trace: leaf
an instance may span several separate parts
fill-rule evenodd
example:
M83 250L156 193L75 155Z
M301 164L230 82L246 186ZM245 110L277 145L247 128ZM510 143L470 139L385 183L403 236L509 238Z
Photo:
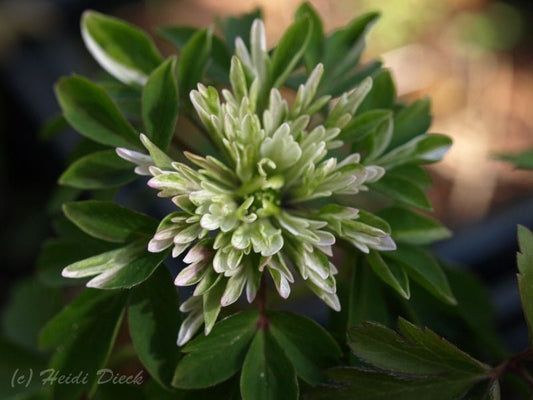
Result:
M404 165L390 169L386 173L390 176L398 176L408 180L415 184L422 189L429 189L432 185L432 181L430 176L425 168L419 165L409 164L411 165Z
M142 113L146 136L161 149L166 150L169 145L173 135L178 116L178 91L174 71L176 63L176 58L172 57L156 68L150 76L143 90L142 99Z
M203 311L205 323L205 334L208 335L211 331L217 320L221 307L221 300L225 291L227 283L227 279L220 279L211 286L207 291L203 293Z
M179 349L176 342L180 321L178 309L179 305L176 288L166 268L160 268L148 280L132 289L130 296L130 303L128 309L128 321L130 335L137 354L139 358L152 377L165 387L170 387L173 374L173 369L179 360Z
M163 60L149 36L141 30L119 19L107 16L94 11L85 11L82 16L81 27L82 36L86 46L98 63L109 73L117 79L127 84L143 86L151 73Z
M328 332L311 319L289 312L269 312L267 317L269 321L269 332L284 352L300 377L308 383L312 385L323 381L323 377L322 370L338 363L342 353L338 345Z
M441 160L452 144L452 140L448 136L437 134L425 134L416 137L404 144L392 150L384 155L379 159L374 162L388 169L407 164L432 163Z
M425 288L432 294L448 304L456 305L457 301L452 293L446 276L439 265L429 253L420 248L405 244L400 244L396 251L390 252L382 255L386 258L394 260L400 263L405 269L409 276Z
M343 128L339 135L339 139L345 142L358 142L366 138L370 134L375 131L376 128L384 122L392 118L392 112L389 110L376 109L378 110L371 110L356 116Z
M390 71L383 69L373 75L373 84L371 89L357 110L356 114L358 115L371 110L378 109L391 109L394 105L396 97L396 89Z
M451 232L439 222L434 219L418 213L406 207L393 206L379 211L378 215L390 224L392 232L392 237L397 241L420 245L425 244L429 244L439 240L445 239L451 237Z
M41 333L40 340L41 346L48 348L55 346L56 350L49 364L49 368L56 370L65 375L72 374L72 375L81 374L80 382L87 375L87 385L75 384L64 385L56 384L52 386L53 398L65 399L77 399L84 391L90 394L95 392L97 380L97 371L105 366L119 329L122 319L126 297L126 293L119 291L118 292L94 290L89 289L84 291L77 297L61 312L45 326ZM48 371L48 375L54 371ZM41 379L46 378L46 374Z
M62 133L68 129L68 123L62 115L54 115L43 122L39 130L38 137L43 140L49 140L57 136Z
M386 148L390 141L392 136L393 128L392 116L390 115L388 116L390 117L383 121L375 127L371 134L366 137L363 145L365 148L364 160L366 164L372 162L375 158L380 156Z
M385 174L380 180L369 185L371 189L376 191L402 203L411 206L427 210L432 210L432 206L427 196L423 190L409 180L399 176L392 176Z
M65 216L83 231L92 236L99 239L111 242L120 243L126 243L138 237L149 236L153 235L157 228L158 222L154 219L146 215L128 209L107 201L88 200L84 201L73 202L64 204L63 209Z
M529 330L530 343L533 345L533 233L524 226L518 225L518 238L520 251L517 255L517 263L519 272L517 276L523 311Z
M311 72L320 61L322 56L324 43L324 31L322 22L319 15L310 3L306 2L300 5L295 14L296 21L297 20L308 18L312 23L309 42L304 53L304 59L308 73Z
M55 86L55 92L65 117L72 126L83 135L99 143L115 147L141 148L137 132L125 119L105 91L90 81L82 77L74 76L61 78Z
M393 262L385 262L378 252L373 250L368 254L364 256L373 270L381 279L403 297L409 300L410 296L409 281L406 273L403 268L402 268Z
M158 253L149 253L147 250L147 243L143 239L129 244L123 247L82 260L69 265L61 271L63 276L71 278L76 278L94 276L87 284L87 287L103 289L108 289L131 288L145 281L156 269L161 264L168 254L169 250Z
M241 394L244 400L294 400L298 399L299 395L298 383L294 369L282 350L276 343L271 336L268 330L260 329L257 332L251 344L245 359L241 376Z
M248 48L250 47L249 36L254 19L262 19L262 11L258 8L247 14L242 15L238 17L231 17L216 21L223 33L227 43L230 48L230 53L233 54L235 50L235 39L240 36Z
M497 158L512 163L516 168L527 169L533 169L533 149L530 149L524 152L515 154L507 153L501 153L496 155Z
M111 98L125 118L130 121L141 122L142 120L142 108L141 104L142 88L129 86L113 79L113 80L98 82L98 86L102 88Z
M302 57L306 49L311 37L311 33L312 23L310 18L304 18L294 22L285 32L275 49L272 55L270 72L271 80L273 82L273 87L281 87L289 75L294 69Z
M50 319L62 308L63 302L63 295L61 290L44 286L38 281L33 278L30 278L19 282L12 288L9 300L3 311L2 320L2 331L6 338L30 350L38 350L37 340L39 331L46 322Z
M430 112L431 104L429 99L421 99L400 110L394 117L394 131L392 140L389 146L389 150L395 148L409 141L410 140L427 132L431 124L432 118Z
M136 176L132 169L131 164L117 156L115 150L106 150L98 152L92 153L77 160L67 168L59 178L59 184L85 190L96 189L106 189L121 186L134 180Z
M212 41L212 31L208 29L197 31L188 42L181 53L178 63L178 86L183 95L188 97L190 91L196 88L196 84L202 80L210 54Z
M241 367L247 352L250 343L255 333L258 313L253 311L239 313L228 317L216 324L209 336L199 336L182 348L183 352L188 353L177 365L172 384L175 388L192 389L209 387L226 380L235 374Z

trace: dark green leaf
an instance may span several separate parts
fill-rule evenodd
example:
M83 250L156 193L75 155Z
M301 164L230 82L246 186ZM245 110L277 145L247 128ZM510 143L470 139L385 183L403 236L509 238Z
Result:
M227 279L218 279L213 285L209 287L207 291L203 293L203 311L205 323L205 332L209 333L215 324L221 309L221 299L223 295L227 285Z
M158 381L161 385L169 387L173 376L173 370L179 359L179 349L176 342L180 321L178 309L179 305L176 288L166 268L159 268L148 280L132 289L130 296L130 304L128 308L128 321L130 335L139 358L152 377Z
M431 105L429 99L423 99L415 102L400 110L394 117L394 131L392 140L389 146L389 150L395 148L422 134L426 133L430 126L432 118L430 112Z
M345 142L357 142L363 140L368 135L375 131L378 126L384 122L392 118L392 112L389 110L384 110L379 109L375 110L372 110L359 115L354 118L344 127L339 135L339 139Z
M427 196L423 190L409 180L399 176L391 176L386 174L378 181L369 185L371 189L372 189L404 204L415 207L427 210L432 210L432 206Z
M35 279L31 278L20 282L12 288L11 295L3 314L2 319L2 326L4 335L15 343L23 346L28 349L32 349L37 350L37 343L38 333L42 326L58 312L62 308L63 302L63 295L61 290L44 286Z
M453 305L458 304L449 286L446 276L437 262L428 252L420 248L406 244L398 245L397 251L383 253L384 258L395 260L401 264L411 278L416 281L435 296L447 303Z
M363 101L357 110L357 114L361 114L361 113L376 109L391 109L395 103L396 95L396 89L391 74L387 69L382 69L372 76L373 80L372 88Z
M517 254L518 274L518 283L523 310L526 321L529 328L530 343L533 345L533 233L523 226L518 226L518 239L520 248L520 252Z
M390 224L393 238L397 241L407 242L413 244L427 244L451 237L451 232L439 222L434 219L418 213L408 208L402 207L390 207L380 211L378 215L384 219Z
M147 251L147 243L143 240L139 240L120 248L85 259L72 264L63 269L62 273L64 277L77 278L95 276L87 283L87 287L92 287L102 289L109 289L130 288L139 284L146 280L156 269L168 255L169 250L158 253L151 253Z
M432 181L427 171L423 166L417 165L412 164L410 165L404 165L387 170L387 174L391 176L399 176L408 180L420 187L422 189L429 189L432 185Z
M325 86L319 86L319 94L326 93L334 97L342 95L345 92L355 89L365 78L370 77L375 74L381 69L382 65L381 61L376 60L372 60L357 66L348 74L344 75L333 81L328 83L327 88L327 92L321 89Z
M150 37L143 31L119 19L107 16L94 11L87 11L83 14L81 24L82 36L87 47L93 56L105 70L119 80L127 84L144 85L150 74L162 61L161 57Z
M61 115L55 115L44 122L41 127L38 135L40 139L47 140L51 139L55 137L68 129L68 124L65 118Z
M273 87L281 87L289 75L294 69L302 57L306 49L311 37L312 25L310 18L304 18L294 22L287 30L279 42L273 53L271 61L271 68L270 70Z
M255 19L262 19L262 13L260 9L256 9L248 14L245 14L239 17L232 17L226 18L217 22L223 33L227 43L230 48L230 52L233 53L235 49L235 39L240 36L248 48L250 44L249 39L252 24Z
M105 384L99 384L96 392L92 400L114 400L118 399L139 400L148 400L145 396L143 390L143 386L139 384L118 384L110 382ZM124 376L135 378L136 374L124 374ZM106 374L101 376L103 376L102 380L105 381L107 378Z
M377 125L371 133L371 134L367 136L363 142L363 146L365 150L363 158L365 163L371 163L375 158L380 156L386 148L390 141L392 136L393 128L392 115L389 115L389 117Z
M497 155L497 158L507 161L513 164L516 168L529 169L533 169L533 148L524 152L516 154L504 153Z
M137 132L124 118L116 106L105 91L90 81L79 76L60 78L55 87L56 95L65 117L70 124L83 135L97 142L114 147L128 147L141 148Z
M320 62L323 53L324 37L324 31L322 22L319 15L310 3L304 2L296 11L295 16L297 20L308 18L312 21L312 25L309 43L304 53L304 59L308 72L312 71L316 65Z
M126 297L126 293L94 290L86 290L51 321L46 325L41 334L41 343L48 346L53 345L58 347L50 362L49 367L65 375L72 374L71 376L81 374L80 381L86 376L87 384L56 384L52 386L53 397L59 399L77 399L84 391L91 395L95 392L98 376L97 372L105 366L121 324ZM40 376L43 380L46 376Z
M201 82L205 71L211 50L212 38L212 31L209 29L204 29L194 34L182 51L178 63L178 86L182 94L187 96L191 90L195 89L198 82Z
M404 144L392 150L384 155L379 159L374 162L388 169L407 164L433 163L441 160L452 144L452 140L447 136L439 134L425 134L416 137Z
M232 376L241 368L250 343L256 331L256 324L259 313L250 311L232 315L219 322L208 336L201 335L184 347L182 351L188 353L177 365L172 385L179 388L190 389L209 387L226 380Z
M121 186L134 180L136 176L130 163L118 157L114 150L106 150L93 153L78 159L63 172L59 179L59 184L85 190L111 188Z
M126 119L137 122L141 122L142 118L141 101L142 90L138 87L132 87L115 80L105 80L107 81L98 82L98 86L105 90L106 92L117 106Z
M146 131L144 132L151 141L163 150L167 149L173 135L178 116L178 91L174 71L176 62L176 58L170 58L153 71L148 80L144 88L142 96L142 110L143 120Z
M365 255L366 259L373 270L383 281L399 293L403 298L409 299L410 295L409 282L408 277L404 269L399 266L395 263L389 261L385 262L378 252L372 250L369 254Z
M298 384L295 371L293 367L282 350L271 336L268 330L261 329L257 331L254 339L251 344L245 359L241 376L241 394L244 400L297 400L299 396Z
M111 242L122 243L126 243L140 236L150 236L154 234L158 224L156 220L144 214L139 213L120 206L111 202L91 200L67 203L63 207L64 215L83 231L92 236L99 239Z
M342 355L342 353L338 345L328 332L315 322L302 316L288 312L269 312L268 315L270 333L285 353L294 367L297 374L309 384L317 384L323 380L322 370L337 363Z

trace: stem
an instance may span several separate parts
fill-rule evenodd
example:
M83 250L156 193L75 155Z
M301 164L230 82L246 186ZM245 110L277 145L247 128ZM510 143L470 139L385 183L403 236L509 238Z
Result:
M533 348L530 348L520 353L515 355L502 363L492 370L490 375L492 380L496 380L500 378L506 372L513 373L522 379L526 383L533 388L533 376L531 376L521 364L522 361L527 361L533 359Z
M257 329L268 329L269 325L269 322L267 318L266 311L266 277L264 273L261 278L260 284L257 295L257 308L259 312L259 316L258 320L256 324Z

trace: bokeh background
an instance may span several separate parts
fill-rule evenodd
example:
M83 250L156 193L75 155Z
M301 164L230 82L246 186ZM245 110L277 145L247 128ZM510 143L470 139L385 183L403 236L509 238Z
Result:
M394 76L400 97L408 101L426 96L431 98L434 117L432 132L445 133L453 138L454 146L442 162L429 168L435 184L430 194L437 217L454 230L454 238L434 248L441 257L467 266L487 283L490 297L495 307L499 327L509 347L519 349L527 342L515 280L516 223L533 227L533 172L517 170L494 157L497 153L522 151L533 147L533 2L529 0L492 1L484 0L313 0L312 4L322 16L327 32L339 27L361 12L378 9L383 15L369 37L366 58L381 58ZM61 76L74 72L89 76L96 74L97 67L83 46L79 32L79 19L82 11L89 8L119 16L152 32L155 26L163 24L208 26L217 18L263 9L269 41L273 45L292 20L300 0L152 0L140 1L2 0L0 6L0 300L5 301L14 282L32 273L41 242L51 233L46 211L54 205L52 196L57 178L67 163L65 156L77 137L71 132L46 141L42 125L58 114L59 108L53 96L53 83Z

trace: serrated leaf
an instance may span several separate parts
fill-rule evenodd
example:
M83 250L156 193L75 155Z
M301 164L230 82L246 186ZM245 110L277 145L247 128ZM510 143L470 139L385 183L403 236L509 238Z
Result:
M417 247L405 244L400 244L396 251L383 253L384 258L394 260L400 263L405 269L409 276L425 288L432 294L448 304L455 305L457 301L452 293L446 276L437 262L429 253L422 249Z
M85 190L98 189L106 189L121 186L134 180L137 177L133 171L130 163L118 157L114 150L106 150L90 154L78 159L65 170L59 179L59 184Z
M148 280L131 290L128 311L128 318L129 330L132 341L139 358L152 377L162 385L170 388L174 368L179 359L179 349L176 345L176 339L180 323L179 310L178 312L179 303L176 288L172 282L172 278L166 268L159 268Z
M99 239L111 242L120 243L125 243L139 237L148 236L153 235L157 228L158 222L154 219L144 214L139 213L120 206L111 202L93 200L65 203L63 209L65 216L83 231L92 236Z
M146 136L161 149L166 150L169 145L173 135L178 116L178 90L174 71L176 63L176 58L170 58L154 70L148 79L142 93L142 113Z
M533 233L523 226L518 226L518 239L520 248L520 252L517 255L517 263L519 272L517 276L523 311L529 330L530 343L533 345Z
M365 255L365 257L373 271L387 284L403 297L409 300L410 296L409 282L408 277L404 269L399 266L394 262L387 261L386 263L377 251L372 250L369 254Z
M85 11L82 17L81 26L82 37L88 49L99 64L109 73L117 79L127 84L144 85L150 74L162 61L161 57L150 37L140 29L119 19L104 15L94 11Z
M183 95L187 96L191 90L195 89L198 82L201 82L205 71L211 50L212 38L212 31L209 29L204 29L194 34L182 51L178 63L178 86Z
M296 21L297 20L309 18L312 23L312 25L309 42L304 54L304 59L306 66L308 72L312 71L315 66L320 62L323 53L324 37L324 31L322 22L319 15L310 3L306 2L300 5L295 14Z
M286 80L289 75L294 69L302 57L306 49L311 37L312 21L308 18L304 18L294 22L285 32L275 49L272 55L270 73L271 79L273 83L273 87L280 87Z
M515 154L507 153L501 153L496 155L497 158L512 163L516 168L527 169L533 169L533 149L530 149L524 152Z
M392 111L380 109L372 110L356 116L344 127L340 133L338 138L346 142L358 142L364 139L375 130L378 126L392 117Z
M64 385L58 384L52 386L53 398L64 399L77 399L84 391L90 395L94 393L98 377L97 372L105 366L121 323L126 299L126 293L94 290L86 290L45 326L41 334L40 342L44 347L58 346L50 362L49 367L66 375L82 373L87 375L87 385L75 384ZM42 374L40 379L45 379Z
M187 389L203 388L213 386L231 377L241 368L250 343L256 331L256 324L259 314L253 310L232 315L219 322L208 336L201 335L186 345L182 350L186 355L177 365L172 384L175 387Z
M62 77L55 86L55 92L66 120L81 134L99 143L115 147L141 148L137 132L125 119L116 106L104 90L85 78L78 76Z
M399 111L394 117L394 133L390 144L389 149L395 148L422 134L426 133L430 126L431 125L432 117L430 113L431 104L429 99L421 99L407 106Z
M418 213L408 208L395 206L384 209L378 212L378 215L384 219L390 224L392 232L392 237L397 241L415 244L429 244L439 240L445 239L451 237L451 232L439 222L434 219Z
M71 278L94 277L87 283L87 287L103 289L108 289L131 288L145 281L156 269L161 264L168 254L169 250L158 253L151 253L147 251L147 244L145 240L140 240L131 243L123 247L76 262L67 266L62 272L63 276Z
M426 210L432 210L432 206L424 190L419 187L411 181L400 176L391 176L386 174L379 180L369 185L372 190L385 195L404 204Z
M396 91L394 82L390 71L384 69L379 71L372 76L373 82L372 88L358 108L356 114L358 115L371 110L378 109L391 109L394 105L396 97Z
M388 169L403 165L409 164L432 163L440 161L444 156L452 144L452 140L447 136L439 134L423 134L412 139L408 142L390 151L374 162Z
M328 332L315 322L305 317L289 312L269 312L267 317L269 321L269 329L270 333L280 347L281 347L295 369L297 374L308 383L313 385L323 381L323 377L322 370L337 363L342 355L342 353L338 345Z
M268 330L260 329L257 332L251 344L245 359L241 376L241 394L244 400L297 400L299 396L298 384L294 368L281 349L271 336Z

